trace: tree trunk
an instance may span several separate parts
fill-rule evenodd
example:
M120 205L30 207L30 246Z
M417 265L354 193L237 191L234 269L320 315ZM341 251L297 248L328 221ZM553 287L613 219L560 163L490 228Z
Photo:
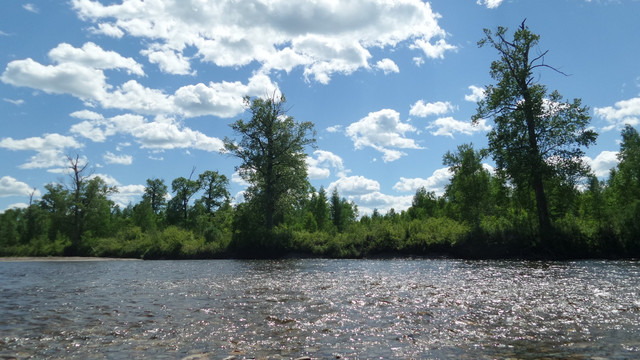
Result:
M550 234L551 226L546 194L544 188L543 178L542 173L544 165L538 146L538 140L535 131L535 116L531 105L532 100L528 90L525 85L524 92L525 107L524 109L528 135L529 147L530 151L528 160L532 162L531 175L532 186L535 194L539 225L540 234L543 239Z

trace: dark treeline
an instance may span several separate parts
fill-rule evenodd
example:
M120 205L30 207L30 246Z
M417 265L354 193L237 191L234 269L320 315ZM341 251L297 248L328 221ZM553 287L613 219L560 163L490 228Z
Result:
M0 215L0 256L46 256L69 255L131 257L146 259L305 256L351 257L380 256L392 254L419 255L445 254L473 258L604 258L640 256L640 134L628 124L621 132L619 162L606 181L600 181L583 162L584 148L594 144L597 136L589 127L588 109L577 99L570 102L535 81L534 69L556 70L542 61L546 52L530 57L529 50L537 47L538 39L523 23L508 42L505 27L487 31L479 46L491 45L500 55L490 68L496 84L488 86L474 119L493 118L495 125L488 135L488 149L477 149L466 143L443 155L443 163L454 173L442 196L418 188L407 211L360 215L355 204L340 196L337 190L314 189L308 182L304 150L315 143L312 123L296 121L286 114L284 97L245 99L251 119L230 124L239 139L224 139L226 153L239 158L238 174L249 183L242 203L231 205L227 177L213 170L174 179L169 184L163 179L148 179L141 201L120 209L108 197L118 191L98 177L91 177L79 156L68 158L70 179L64 184L46 184L44 196L23 209L9 209ZM483 161L491 155L497 167L493 174L483 167Z

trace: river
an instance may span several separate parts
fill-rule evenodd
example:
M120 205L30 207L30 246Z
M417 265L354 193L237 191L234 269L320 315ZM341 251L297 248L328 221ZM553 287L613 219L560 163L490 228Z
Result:
M272 261L112 261L92 262L74 261L0 262L0 358L128 359L133 358L175 359L315 358L322 359L391 358L474 359L512 358L517 359L615 359L640 358L640 261L521 262L517 261L470 261L447 259L339 260L305 259Z

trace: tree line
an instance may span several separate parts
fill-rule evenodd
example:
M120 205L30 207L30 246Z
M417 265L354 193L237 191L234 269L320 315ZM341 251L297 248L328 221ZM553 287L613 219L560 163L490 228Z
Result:
M297 122L287 113L285 96L244 99L251 119L231 123L236 139L224 138L225 151L241 160L236 172L249 184L242 203L231 205L227 177L213 170L174 179L169 186L164 179L148 179L141 200L122 209L108 199L118 188L110 187L100 178L87 175L87 165L77 156L68 158L70 180L65 184L46 184L44 196L23 209L10 209L0 215L0 255L76 255L155 258L193 258L303 256L356 257L392 254L418 255L445 254L467 257L534 257L539 258L640 257L640 134L629 124L621 132L619 162L606 181L600 181L582 160L585 148L596 143L597 134L589 127L589 111L578 98L570 101L536 81L538 70L559 71L543 61L547 52L532 53L540 39L523 22L509 39L506 27L486 31L478 46L491 46L499 53L489 72L496 83L485 88L485 95L471 121L492 118L495 125L488 134L488 148L479 150L466 143L443 155L443 162L453 173L442 197L421 188L416 191L411 205L406 211L359 215L357 206L332 189L330 195L324 188L314 189L307 180L306 150L316 143L312 122ZM491 157L497 165L494 173L484 168L482 162Z

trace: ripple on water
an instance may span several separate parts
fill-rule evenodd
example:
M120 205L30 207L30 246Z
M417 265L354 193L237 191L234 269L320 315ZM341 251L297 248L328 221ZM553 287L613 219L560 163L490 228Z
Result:
M463 261L441 259L437 260L391 260L181 261L74 263L0 263L0 314L0 357L111 358L151 357L158 358L208 358L299 357L328 358L332 357L435 358L628 358L640 356L640 265L636 262L553 262Z

